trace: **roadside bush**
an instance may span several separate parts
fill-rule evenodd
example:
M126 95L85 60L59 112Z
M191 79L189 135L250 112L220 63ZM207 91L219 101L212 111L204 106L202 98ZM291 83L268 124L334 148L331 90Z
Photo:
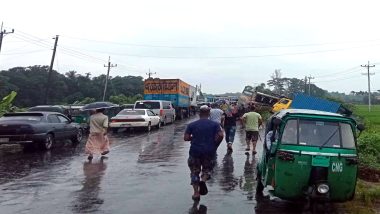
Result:
M359 160L361 165L365 165L372 168L380 169L380 134L378 133L366 133L359 137L358 142L359 156Z

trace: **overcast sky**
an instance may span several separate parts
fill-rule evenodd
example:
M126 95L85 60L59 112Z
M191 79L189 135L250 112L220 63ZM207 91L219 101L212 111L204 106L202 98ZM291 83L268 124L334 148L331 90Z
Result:
M208 1L154 0L150 1L138 0L131 1L121 0L109 0L105 1L87 0L44 1L40 0L2 0L0 18L7 31L15 30L15 34L9 34L4 37L0 58L0 71L18 66L49 65L52 53L54 35L60 35L54 69L61 73L74 70L81 74L89 72L94 76L107 73L103 66L111 55L111 63L119 65L111 70L111 76L141 75L145 78L148 71L156 72L155 77L166 78L180 78L193 85L201 83L203 92L210 93L240 92L245 85L252 85L262 82L266 83L275 69L281 69L283 77L292 77L303 78L310 75L314 77L313 82L324 89L343 92L367 90L366 68L359 67L369 62L377 66L370 70L376 73L371 79L372 90L380 90L380 47L380 1L290 1L252 1Z

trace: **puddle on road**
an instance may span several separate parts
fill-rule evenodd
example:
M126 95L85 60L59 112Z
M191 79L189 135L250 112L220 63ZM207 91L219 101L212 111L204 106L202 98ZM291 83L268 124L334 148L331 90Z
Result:
M257 156L245 155L244 131L238 128L232 154L227 154L225 142L219 147L217 162L208 185L210 194L201 198L200 203L194 203L191 198L192 191L187 164L189 142L183 142L183 134L187 120L166 126L159 130L154 130L150 133L138 132L134 133L120 132L111 136L113 143L108 159L102 162L96 157L91 164L86 159L82 145L76 148L65 146L56 148L50 152L38 152L24 153L16 149L6 149L0 148L0 154L6 154L0 157L0 205L2 209L1 213L43 213L47 210L52 210L56 213L159 213L171 214L186 213L279 213L302 213L298 205L282 201L274 202L262 197L257 198L255 194L256 184L256 170ZM258 143L257 148L259 155L262 144Z

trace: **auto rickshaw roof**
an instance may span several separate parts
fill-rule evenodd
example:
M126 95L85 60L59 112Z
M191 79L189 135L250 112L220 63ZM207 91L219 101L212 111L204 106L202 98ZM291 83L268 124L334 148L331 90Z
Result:
M296 114L300 114L324 116L345 117L341 115L336 113L321 111L316 110L302 109L283 109L285 110L281 110L276 116L276 117L281 119L282 118L287 115Z

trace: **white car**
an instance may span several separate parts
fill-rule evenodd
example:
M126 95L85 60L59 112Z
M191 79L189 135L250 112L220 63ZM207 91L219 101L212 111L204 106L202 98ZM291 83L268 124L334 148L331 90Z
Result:
M113 132L117 132L119 128L133 128L138 127L145 128L146 131L151 131L152 126L155 127L160 128L161 126L160 120L160 116L157 115L152 111L148 109L139 109L133 110L125 109L121 111L114 117L112 117L109 126L111 128Z

